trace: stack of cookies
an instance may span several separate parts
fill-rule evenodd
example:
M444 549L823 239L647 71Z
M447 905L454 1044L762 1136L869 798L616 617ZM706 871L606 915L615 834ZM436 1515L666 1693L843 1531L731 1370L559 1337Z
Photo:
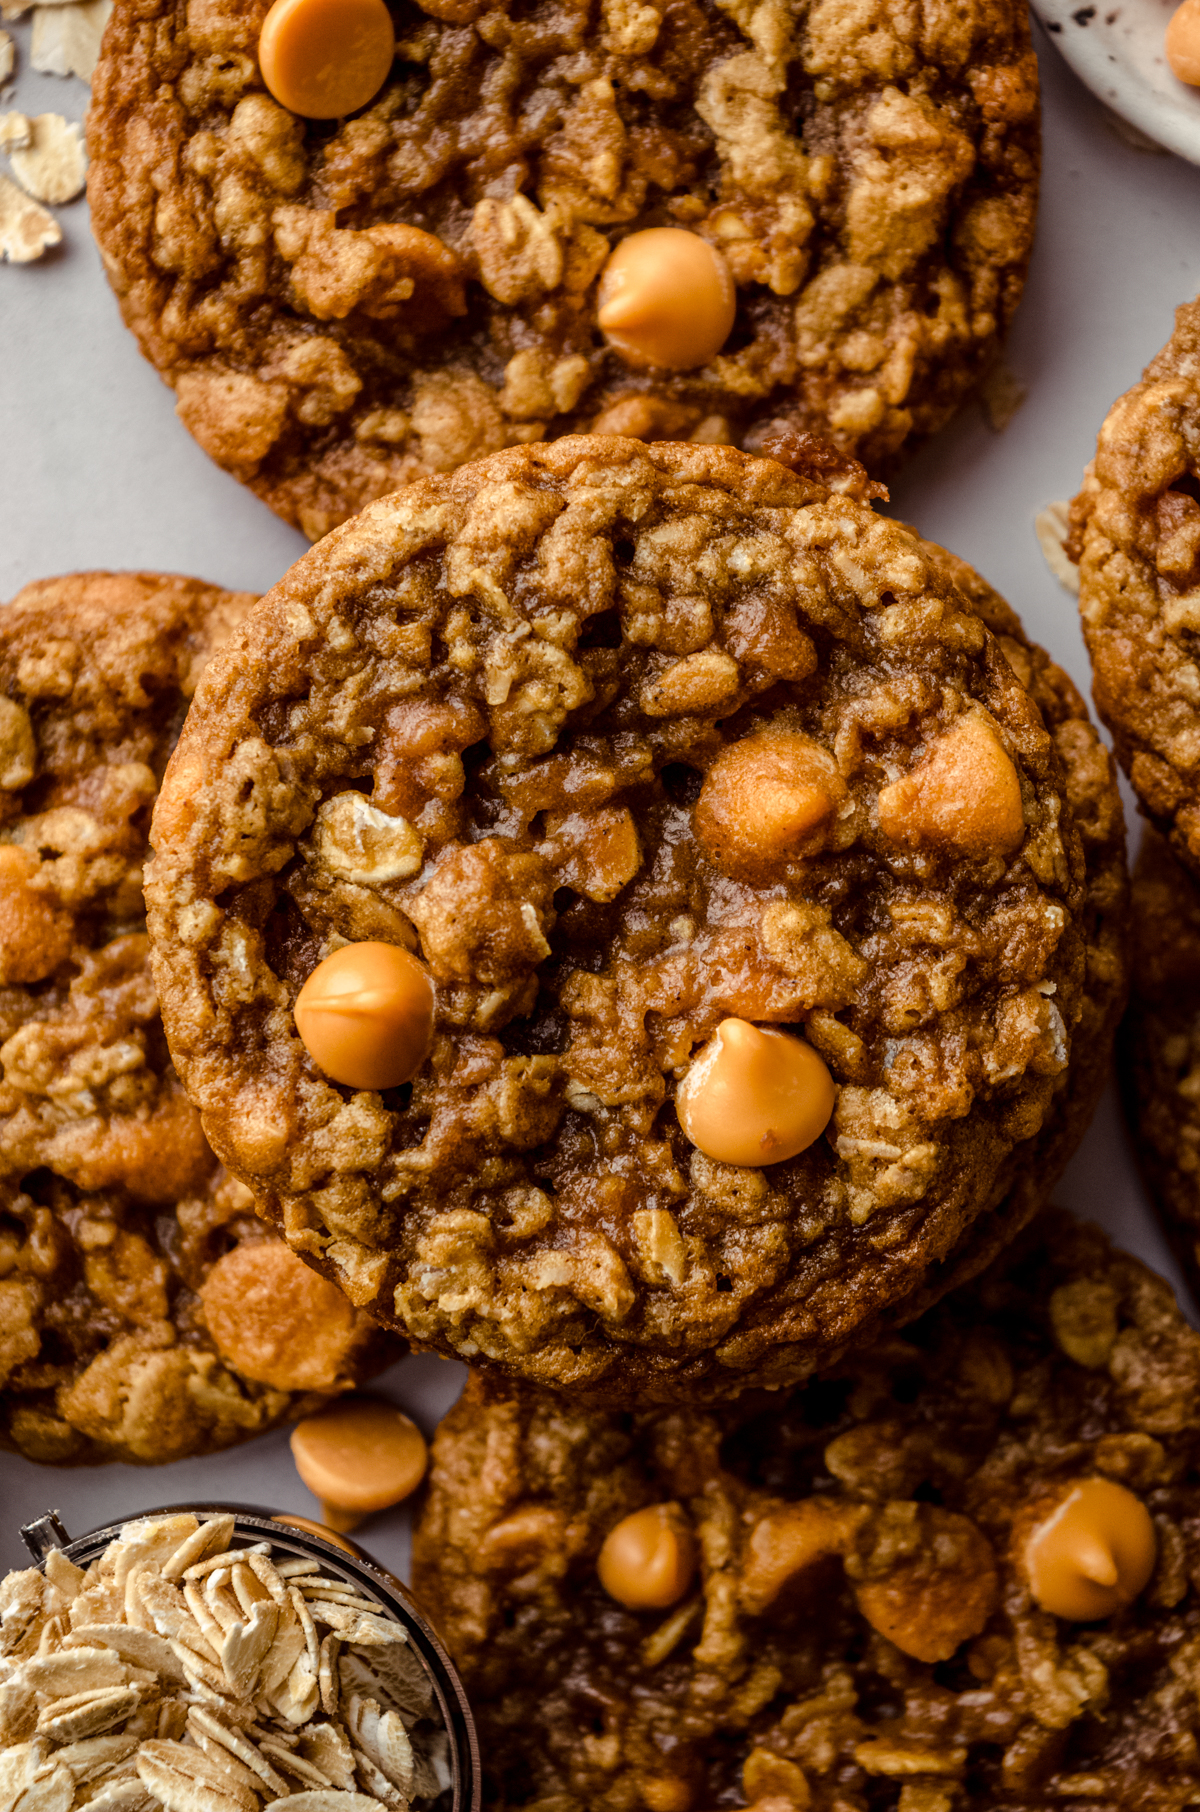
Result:
M415 1548L417 1586L440 1612L479 1721L490 1804L706 1812L722 1804L945 1812L960 1804L1182 1804L1196 1790L1188 1583L1197 1500L1189 1401L1200 1375L1200 1347L1161 1283L1090 1230L1037 1215L1095 1108L1125 996L1128 900L1116 773L1073 686L969 567L876 511L863 469L781 426L763 458L723 447L584 436L507 450L376 502L302 558L207 666L159 793L146 886L155 976L173 1059L216 1151L289 1246L387 1327L476 1368L440 1435Z

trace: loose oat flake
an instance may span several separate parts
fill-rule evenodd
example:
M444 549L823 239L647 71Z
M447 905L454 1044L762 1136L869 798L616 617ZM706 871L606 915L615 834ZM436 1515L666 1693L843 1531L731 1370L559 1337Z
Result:
M315 1561L286 1555L266 1541L236 1547L234 1516L181 1513L130 1521L85 1572L54 1550L44 1567L11 1573L0 1584L0 1812L157 1812L377 1812L430 1806L450 1785L448 1742L425 1670L408 1645L405 1630L348 1581L323 1575Z
M0 115L0 150L7 152L26 148L30 144L31 136L30 122L26 116L18 111L10 111Z
M13 73L15 57L14 44L10 35L6 32L0 30L0 86L9 81Z
M82 191L86 176L87 161L80 125L55 114L42 114L28 120L28 142L26 147L9 153L14 174L26 191L39 201L51 204L60 204L70 201Z
M36 72L66 77L75 76L90 84L98 59L102 37L113 7L113 0L69 0L68 4L38 4L34 10L30 57L32 67Z
M50 213L5 177L0 176L0 261L5 259L13 263L28 263L40 258L46 249L61 242L61 229ZM35 1812L31 1806L25 1806L22 1812Z
M1036 515L1034 525L1039 544L1049 570L1062 587L1074 596L1078 596L1080 587L1079 569L1067 554L1065 545L1069 527L1069 505L1064 501L1049 503Z

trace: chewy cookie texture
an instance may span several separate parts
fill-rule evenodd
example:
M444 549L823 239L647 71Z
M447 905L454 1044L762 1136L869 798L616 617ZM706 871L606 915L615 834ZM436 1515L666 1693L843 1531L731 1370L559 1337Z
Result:
M637 1399L720 1394L804 1377L888 1311L914 1313L1028 1220L1088 1122L1124 991L1124 836L1112 769L1073 687L969 568L867 508L862 471L825 469L838 486L732 450L579 438L508 452L377 503L302 559L205 673L158 804L147 893L164 1021L176 1061L218 1152L292 1244L380 1319L441 1350L490 1360L541 1381ZM802 1033L836 1085L828 1131L784 1163L716 1162L683 1137L674 1089L730 1017ZM292 1017L301 986L346 941L408 947L438 987L432 1046L411 1082L374 1092L333 1083L311 1060ZM778 781L781 748L804 784ZM780 457L812 452L785 434Z
M1200 1289L1200 913L1198 885L1163 838L1147 828L1134 876L1133 985L1130 1010L1121 1032L1119 1072L1141 1167L1162 1215L1175 1252L1193 1290Z
M947 1812L966 1806L1018 1812L1063 1804L1169 1812L1200 1795L1196 1757L1200 1508L1194 1402L1200 1383L1200 1337L1183 1321L1167 1285L1090 1229L1051 1214L1001 1264L908 1329L788 1394L752 1394L718 1410L681 1407L624 1414L589 1412L552 1394L476 1374L434 1441L430 1494L414 1542L414 1582L437 1604L479 1722L490 1806L576 1812L683 1811L735 1804L786 1812ZM613 1537L653 1506L693 1568L675 1576L671 1607L627 1609L628 1567L612 1572ZM1107 1558L1112 1584L1095 1589Z
M154 1462L231 1444L309 1406L387 1359L388 1343L331 1285L308 1272L257 1222L248 1189L220 1169L169 1059L150 970L141 885L150 810L201 667L255 600L187 580L148 574L85 574L31 585L0 613L0 1384L0 1441L44 1462L119 1459Z
M1092 662L1096 707L1112 732L1115 750L1146 812L1193 873L1200 875L1200 712L1194 656L1200 555L1200 390L1200 303L1186 303L1177 310L1174 334L1137 383L1113 405L1101 429L1095 458L1072 508L1068 551L1079 565L1081 621Z
M92 224L127 323L177 396L179 416L208 453L313 539L408 480L519 443L584 431L746 444L780 409L875 468L945 422L991 363L1021 293L1033 234L1039 161L1037 74L1025 6L1014 0L902 5L798 0L579 0L531 8L479 0L396 0L396 62L379 96L355 118L304 121L266 93L257 53L268 0L118 0L95 76L88 130ZM641 369L606 340L597 321L605 262L627 236L663 227L693 233L715 251L736 290L736 320L721 349L690 370Z

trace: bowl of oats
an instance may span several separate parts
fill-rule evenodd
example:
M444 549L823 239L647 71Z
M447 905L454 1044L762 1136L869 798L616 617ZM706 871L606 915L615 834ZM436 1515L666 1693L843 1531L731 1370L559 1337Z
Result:
M167 1507L71 1540L53 1512L21 1530L36 1563L0 1580L0 1806L26 1812L62 1812L86 1804L100 1812L429 1812L479 1812L480 1756L470 1709L451 1659L404 1585L360 1554L258 1510L230 1505Z

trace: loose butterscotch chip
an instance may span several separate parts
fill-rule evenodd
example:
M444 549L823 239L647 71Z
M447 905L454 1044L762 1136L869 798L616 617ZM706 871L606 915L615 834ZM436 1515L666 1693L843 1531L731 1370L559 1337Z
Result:
M685 1597L695 1574L697 1555L694 1537L679 1504L657 1504L635 1512L621 1520L606 1536L596 1565L600 1581L608 1595L631 1610L666 1609Z
M264 83L280 105L301 116L316 119L342 119L368 105L387 79L395 51L395 29L385 0L274 0L263 24L258 46L258 59Z
M357 1314L342 1292L275 1240L247 1241L219 1258L200 1288L206 1324L223 1358L241 1374L279 1390L332 1392L346 1389L353 1382L355 1353L362 1340Z
M709 1044L696 1056L677 1092L676 1103L681 1124L690 1141L708 1156L724 1163L757 1167L783 1161L806 1149L826 1128L836 1103L836 1090L827 1065L805 1041L772 1028L761 1029L733 1017L722 1022Z
M1019 775L992 727L977 716L959 716L945 733L937 737L923 762L879 793L878 818L884 836L908 845L943 844L976 855L1006 855L1019 846L1026 832Z
M301 1479L321 1501L323 1519L332 1529L346 1533L357 1527L368 1514L390 1507L411 1494L423 1478L427 1463L426 1441L413 1421L388 1402L367 1396L349 1397L300 1422L291 1435L292 1454Z
M738 304L728 264L719 250L696 234L677 228L651 228L622 239L608 260L601 277L597 297L597 323L608 342L630 366L685 370L705 364L719 352L732 330Z
M1142 1500L1125 1487L1107 1478L1091 1478L1070 1482L1038 1507L1032 1529L1026 1523L1019 1540L1019 1557L1035 1601L1045 1610L1071 1621L1093 1621L1107 1617L1132 1602L1147 1587L1157 1560L1157 1541L1153 1522Z
M402 947L369 941L348 945L330 955L316 967L297 996L294 1011L297 1029L313 1059L334 1080L358 1088L387 1089L408 1081L418 1070L428 1050L433 1028L434 990L427 970Z

